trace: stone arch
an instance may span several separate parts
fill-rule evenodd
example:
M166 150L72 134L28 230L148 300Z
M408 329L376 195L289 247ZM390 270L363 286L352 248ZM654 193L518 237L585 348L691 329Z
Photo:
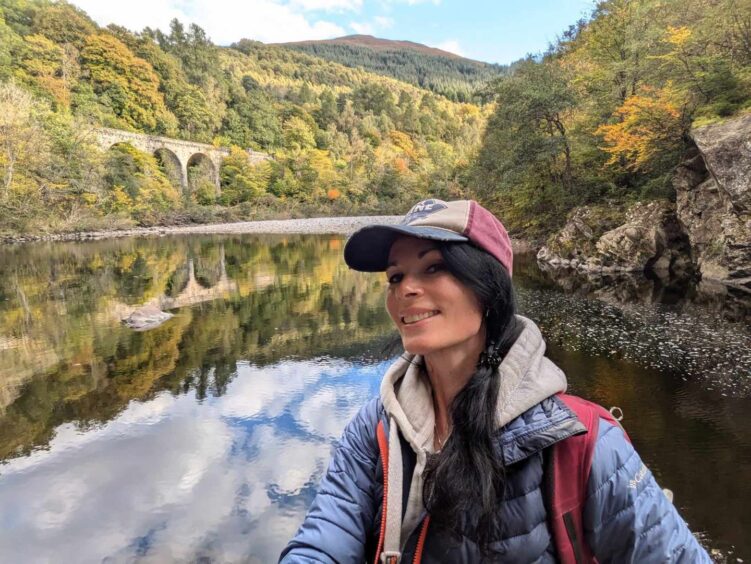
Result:
M183 172L183 165L177 155L170 149L166 147L159 147L154 150L153 154L162 170L170 181L181 193L185 193L187 186L187 180Z
M137 172L139 172L137 164L130 157L124 153L119 153L119 157L115 162L108 159L114 155L118 147L127 147L136 151L141 151L137 144L127 140L118 140L107 144L108 146L106 150L107 156L107 176L113 184L120 185L125 192L132 198L136 197L138 193L137 185L133 181Z
M186 174L188 193L199 201L199 203L209 203L207 202L201 202L209 196L208 192L213 192L213 197L219 196L219 176L217 167L211 158L204 153L194 153L188 160L186 164Z
M116 141L108 144L107 151L110 151L114 149L119 146L126 146L139 151L143 150L136 144L130 141L126 140Z
M180 295L186 288L190 282L191 272L191 265L189 260L187 260L178 266L172 273L168 279L164 293L168 298L174 298Z
M194 262L195 268L195 279L201 286L208 289L215 288L226 276L224 245L220 243L218 246L214 240L202 240L197 244L200 250L197 254Z

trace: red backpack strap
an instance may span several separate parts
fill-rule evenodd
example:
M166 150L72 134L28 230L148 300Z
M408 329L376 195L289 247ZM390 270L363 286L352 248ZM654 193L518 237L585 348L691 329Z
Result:
M385 536L387 508L388 488L388 468L389 452L388 439L383 422L383 419L377 424L376 435L381 457L383 472L383 493L381 517L380 532L374 560L374 564L380 564L382 557L382 553ZM420 564L426 540L430 519L429 514L423 519L412 564Z
M617 420L604 408L575 396L561 394L557 396L572 411L586 428L586 432L563 440L553 445L549 454L546 472L548 505L550 513L549 517L554 542L560 561L564 564L574 564L591 563L596 561L584 538L583 511L586 498L588 481L601 418L620 426Z
M385 535L388 491L388 458L389 454L388 447L388 440L382 419L377 426L376 432L377 440L381 457L383 472L383 491L382 508L380 529L378 542L376 550L374 564L378 564L381 559L381 554L383 547Z

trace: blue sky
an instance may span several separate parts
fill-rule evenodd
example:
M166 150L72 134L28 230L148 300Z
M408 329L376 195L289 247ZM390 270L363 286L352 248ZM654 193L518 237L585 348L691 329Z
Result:
M137 31L146 26L166 29L170 20L175 17L186 23L195 22L205 29L215 43L226 45L244 37L265 42L279 42L329 38L356 33L363 33L391 39L405 39L445 49L473 59L499 63L509 63L529 53L539 53L571 24L591 12L594 0L394 0L131 0L125 2L109 0L72 0L101 25L116 23Z

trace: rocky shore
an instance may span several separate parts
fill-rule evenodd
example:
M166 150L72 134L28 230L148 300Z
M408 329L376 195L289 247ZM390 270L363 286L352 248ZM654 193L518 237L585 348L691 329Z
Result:
M691 132L692 143L674 174L675 202L663 201L638 202L627 209L612 209L607 206L582 207L573 211L563 229L550 237L538 253L538 260L555 267L570 268L595 274L642 271L671 276L695 272L704 280L711 280L751 290L751 140L751 113L738 118L696 129Z

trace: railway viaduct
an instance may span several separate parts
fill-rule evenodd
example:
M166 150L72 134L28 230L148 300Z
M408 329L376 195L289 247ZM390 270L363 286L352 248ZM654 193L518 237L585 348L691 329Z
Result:
M219 191L219 169L224 158L229 155L229 149L218 147L207 144L154 135L144 134L109 128L96 128L97 143L105 150L109 150L114 144L127 143L139 150L153 154L172 170L179 171L179 183L184 193L190 189L188 171L191 166L205 164L210 172L212 181ZM248 149L247 153L250 162L254 164L271 158L268 154Z

